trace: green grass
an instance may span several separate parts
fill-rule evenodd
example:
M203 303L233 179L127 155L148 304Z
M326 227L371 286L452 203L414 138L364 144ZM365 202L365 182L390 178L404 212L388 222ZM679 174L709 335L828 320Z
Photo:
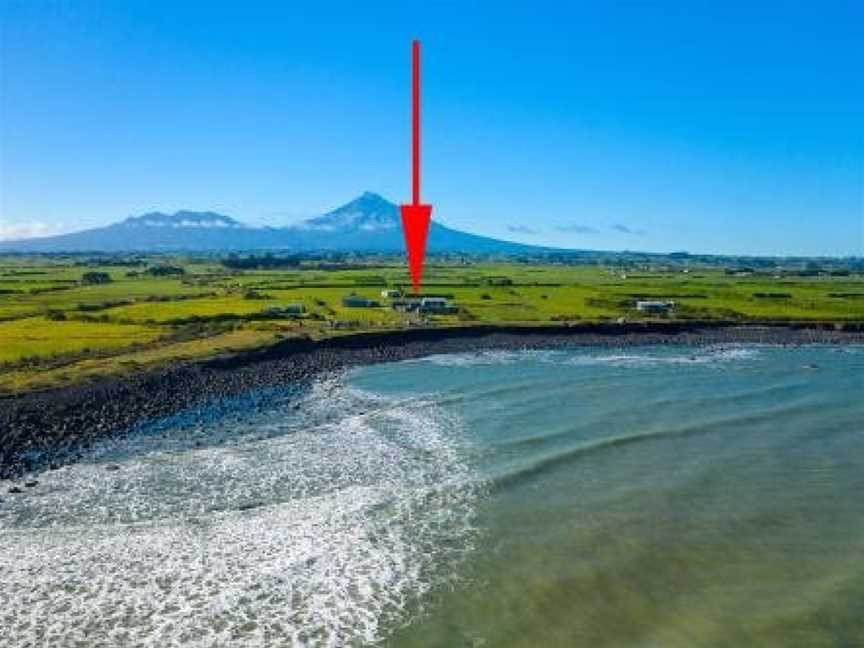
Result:
M73 384L107 375L125 375L153 367L266 345L278 339L273 331L247 330L230 331L205 338L176 342L169 341L158 346L141 349L117 348L116 353L84 357L73 363L57 363L52 366L41 366L36 370L29 366L18 366L0 372L0 390L15 392L48 387L64 384Z
M152 327L73 321L50 321L43 318L27 318L13 321L0 322L0 363L15 363L27 358L45 359L59 356L104 350L120 349L138 344L148 343L159 337L163 332Z
M112 321L127 321L143 323L167 323L195 318L214 318L222 316L235 316L240 317L259 313L270 306L277 305L279 301L269 300L246 300L239 296L220 296L204 298L188 299L178 301L148 302L113 308L106 313Z
M864 275L842 276L802 276L780 270L773 274L739 276L715 267L627 267L507 263L429 263L424 276L424 293L449 295L460 308L459 315L427 318L423 321L392 310L380 294L382 288L407 287L408 275L402 260L365 264L355 269L330 269L310 260L284 270L230 272L215 259L151 258L138 267L90 264L78 257L0 257L0 361L15 378L0 378L0 389L70 380L101 371L108 373L184 357L201 357L224 351L232 340L242 340L241 347L264 344L284 335L334 336L346 330L397 328L412 320L412 325L524 323L534 325L647 318L635 310L635 300L645 297L675 300L674 319L864 321ZM262 314L268 307L302 302L307 314L299 320L266 320ZM182 265L186 276L155 278L140 274L148 264ZM380 308L344 308L341 298L352 293L381 301ZM80 285L82 275L89 271L108 272L113 282L102 285ZM245 299L244 293L254 289L263 299Z
M0 320L23 316L44 314L51 310L76 311L82 306L96 306L124 301L141 300L149 298L174 298L204 295L214 289L181 284L177 279L124 279L111 284L85 286L64 284L64 289L33 294L29 293L0 294Z

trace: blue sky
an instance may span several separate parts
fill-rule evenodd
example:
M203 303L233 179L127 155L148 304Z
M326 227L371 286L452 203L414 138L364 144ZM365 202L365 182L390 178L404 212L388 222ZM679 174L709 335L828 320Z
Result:
M864 255L864 4L833 2L420 3L182 2L62 2L2 0L0 16L0 237L75 229L109 223L147 210L216 210L255 224L284 224L328 210L369 189L400 203L409 199L409 54L411 38L421 38L424 50L424 199L435 204L434 217L454 227L514 240L579 248L765 254Z

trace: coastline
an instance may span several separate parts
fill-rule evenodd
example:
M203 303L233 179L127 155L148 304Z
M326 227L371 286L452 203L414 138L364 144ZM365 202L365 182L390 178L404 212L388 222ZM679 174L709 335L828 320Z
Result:
M315 340L294 338L260 349L150 371L129 377L103 379L97 382L8 396L0 400L0 479L10 479L75 459L76 453L91 443L151 420L269 387L309 381L318 375L360 365L413 359L436 354L488 350L553 349L655 345L768 344L864 344L864 324L823 322L783 323L677 322L673 321L569 326L482 326L367 332Z

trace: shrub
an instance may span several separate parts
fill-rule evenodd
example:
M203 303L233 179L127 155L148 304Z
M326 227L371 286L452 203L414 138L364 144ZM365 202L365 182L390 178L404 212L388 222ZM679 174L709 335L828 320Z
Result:
M792 297L792 294L783 292L755 292L752 297L759 299L788 299Z
M146 273L151 276L157 277L168 276L176 276L185 274L185 269L181 267L166 265L162 265L158 266L153 266L147 269Z
M82 283L90 285L97 284L103 284L110 283L112 280L110 274L103 272L87 272L82 275Z

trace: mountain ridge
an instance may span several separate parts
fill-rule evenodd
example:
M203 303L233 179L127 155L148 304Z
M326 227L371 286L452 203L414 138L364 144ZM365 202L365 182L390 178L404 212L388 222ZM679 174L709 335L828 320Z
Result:
M257 250L296 252L330 251L347 252L404 252L404 245L398 206L374 192L367 191L356 198L322 215L307 219L296 225L277 227L254 227L232 217L217 212L182 210L169 214L157 211L129 217L111 225L60 235L0 242L0 252L183 252L205 252ZM430 253L468 253L509 254L548 251L553 249L506 241L465 232L442 225L433 219L427 248Z
M199 212L188 210L181 210L171 214L160 212L152 212L136 216L131 216L113 226L138 227L146 227L150 226L165 227L243 227L244 225L232 217L214 212Z

